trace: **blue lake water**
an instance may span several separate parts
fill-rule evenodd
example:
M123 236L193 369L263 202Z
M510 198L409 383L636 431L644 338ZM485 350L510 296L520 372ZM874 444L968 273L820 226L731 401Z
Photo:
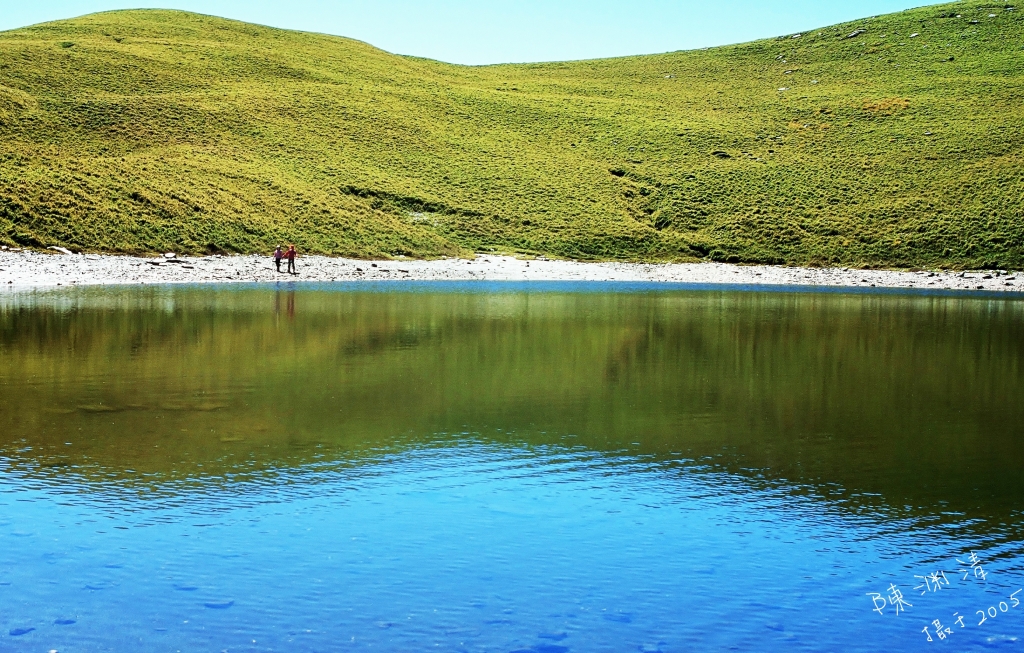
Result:
M1024 302L1004 298L880 293L734 291L623 284L414 284L112 288L4 293L0 306L0 651L478 651L552 653L603 651L833 651L1024 650L1024 552L1020 523L1024 500Z

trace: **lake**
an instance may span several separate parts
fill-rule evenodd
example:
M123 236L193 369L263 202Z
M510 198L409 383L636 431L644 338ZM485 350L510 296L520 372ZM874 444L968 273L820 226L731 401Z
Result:
M899 651L1024 649L1024 539L1024 302L1003 297L854 292L797 292L642 284L395 283L359 284L81 288L0 293L0 651L480 651L536 653L654 651Z

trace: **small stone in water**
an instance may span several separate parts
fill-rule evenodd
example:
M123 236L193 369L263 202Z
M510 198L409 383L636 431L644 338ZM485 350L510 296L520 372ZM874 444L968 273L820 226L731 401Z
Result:
M36 630L35 628L32 627L28 628L17 628L9 630L9 635L13 637L22 636L26 634L30 633Z
M72 619L58 619L54 621L55 625L71 625L76 623L76 620Z
M564 632L560 632L556 633L542 633L538 634L538 638L551 640L556 641L561 641L567 638L568 634Z
M211 609L227 609L234 605L234 601L220 602L210 602L204 603L204 607Z

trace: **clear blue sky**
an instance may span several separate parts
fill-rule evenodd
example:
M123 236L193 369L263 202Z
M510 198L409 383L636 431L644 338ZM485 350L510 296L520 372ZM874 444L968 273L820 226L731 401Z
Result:
M278 27L336 34L362 40L389 51L467 64L564 60L672 51L739 42L801 31L839 22L929 4L926 0L425 0L0 0L0 30L111 9L153 7L184 9Z

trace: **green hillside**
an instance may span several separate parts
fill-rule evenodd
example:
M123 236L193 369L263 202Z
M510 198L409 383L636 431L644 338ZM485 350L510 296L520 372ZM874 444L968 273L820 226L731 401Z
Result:
M583 62L467 67L399 56L344 38L286 31L182 12L155 10L110 12L0 33L0 242L30 246L58 245L98 251L263 251L279 241L295 242L302 251L361 256L440 256L492 250L579 258L730 261L881 266L1024 267L1024 11L999 2L968 1L893 14L766 41L706 50Z

